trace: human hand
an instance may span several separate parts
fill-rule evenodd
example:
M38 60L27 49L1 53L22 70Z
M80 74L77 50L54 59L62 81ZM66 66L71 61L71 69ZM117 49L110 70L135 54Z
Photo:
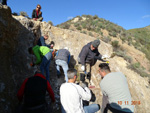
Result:
M85 66L83 64L81 67L81 70L85 71Z
M103 59L105 59L110 58L106 55L103 55L102 58Z

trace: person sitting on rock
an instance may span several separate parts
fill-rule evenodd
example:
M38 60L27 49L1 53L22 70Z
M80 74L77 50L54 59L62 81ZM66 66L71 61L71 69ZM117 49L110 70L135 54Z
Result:
M70 61L70 53L67 47L66 47L63 49L58 50L55 58L56 62L55 60L57 71L57 75L59 78L60 74L60 65L63 69L64 73L66 82L68 82L67 72L68 68L68 65Z
M89 89L86 85L82 85L82 87L79 85L75 84L77 76L77 70L73 69L69 69L67 72L68 78L68 82L62 84L60 88L60 98L62 106L62 113L93 113L97 112L100 108L100 105L96 104L92 104L88 106L84 106L83 108L83 104L82 101L85 100L90 101L91 97L91 93Z
M32 19L38 21L42 21L43 20L42 13L40 10L41 10L41 5L38 4L36 8L36 9L33 10L32 15Z
M45 46L40 46L36 45L36 46L28 48L28 52L31 54L35 55L36 57L36 61L34 64L32 61L31 66L33 66L39 64L40 64L40 69L43 75L45 75L44 72L45 74L45 70L46 72L46 78L49 82L50 80L49 69L51 58L52 60L52 54L49 48Z
M99 65L99 74L100 74L102 79L100 83L101 90L103 94L102 105L102 113L107 113L108 109L109 110L113 113L133 113L134 111L134 107L131 103L132 101L130 92L128 87L128 83L126 77L120 72L111 72L108 64L106 63L102 63L100 64Z
M50 107L49 105L48 107L45 99L46 95L46 91L48 92L51 99L54 104L55 100L54 93L53 91L50 84L46 79L40 72L36 72L33 77L26 78L22 84L19 90L18 91L17 95L18 99L20 102L21 104L22 100L24 100L23 103L23 108L22 106L23 112L24 113L44 113L48 110L50 110L45 108L50 108Z
M95 65L96 61L98 60L105 61L102 59L102 55L99 53L98 48L99 44L100 46L100 40L95 40L91 42L84 46L81 51L78 57L78 61L79 65L78 68L80 75L80 79L81 81L85 81L85 74L87 75L87 79L89 79L90 81L91 75L91 66Z

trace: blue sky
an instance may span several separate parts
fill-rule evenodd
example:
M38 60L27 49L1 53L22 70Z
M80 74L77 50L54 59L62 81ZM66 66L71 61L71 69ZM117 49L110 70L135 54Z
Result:
M150 25L150 0L8 0L8 6L10 6L12 10L12 12L18 12L22 11L27 12L30 18L33 10L34 9L35 9L37 4L40 4L42 7L41 12L42 10L44 20L42 21L52 21L54 25L60 24L66 21L70 18L77 17L75 16L90 15L98 15L98 17L103 18L121 26L126 29L131 29L144 27Z

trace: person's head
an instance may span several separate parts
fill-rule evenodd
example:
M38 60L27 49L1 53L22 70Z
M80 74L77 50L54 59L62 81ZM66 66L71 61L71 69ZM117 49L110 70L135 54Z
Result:
M29 54L33 54L33 51L31 46L29 49L28 47L28 50Z
M108 64L106 63L103 63L99 64L99 74L100 74L102 78L106 75L111 72L111 71Z
M92 51L96 49L96 47L97 49L100 44L100 40L96 39L98 40L94 40L91 44L91 49Z
M54 41L51 41L50 44L50 48L53 48L55 44Z
M45 41L46 40L48 39L48 35L46 33L44 36Z
M72 68L68 70L67 73L68 78L68 82L73 82L73 84L76 80L77 76L77 70Z
M40 11L41 9L41 5L38 4L36 8L36 10Z

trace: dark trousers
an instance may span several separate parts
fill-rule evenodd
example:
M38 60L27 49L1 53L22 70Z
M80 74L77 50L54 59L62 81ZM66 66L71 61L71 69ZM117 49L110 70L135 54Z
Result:
M23 106L25 105L20 105L16 108L15 113L51 113L52 111L51 107L49 106L51 105L45 104L37 106L33 107L29 107L31 108L27 107Z

